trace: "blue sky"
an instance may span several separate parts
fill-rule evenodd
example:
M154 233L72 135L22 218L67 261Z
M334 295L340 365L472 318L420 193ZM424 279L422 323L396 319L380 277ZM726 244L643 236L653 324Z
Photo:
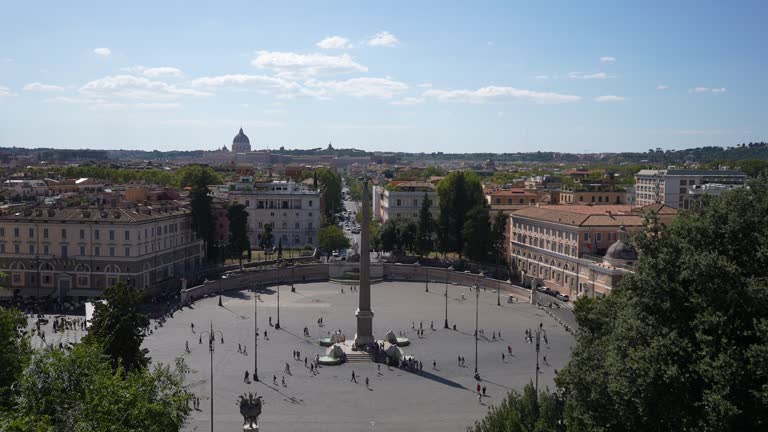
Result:
M255 148L310 148L327 145L389 151L468 152L565 151L569 152L644 151L650 148L680 148L768 140L766 105L768 98L768 3L764 1L617 1L459 2L433 1L386 2L191 2L58 2L0 2L0 146L125 149L210 149L228 146L241 123Z

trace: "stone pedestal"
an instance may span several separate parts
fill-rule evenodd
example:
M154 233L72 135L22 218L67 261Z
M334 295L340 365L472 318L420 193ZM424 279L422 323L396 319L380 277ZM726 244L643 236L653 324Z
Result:
M354 344L358 347L363 347L375 342L373 335L372 320L374 313L369 310L366 311L358 309L356 313L357 323L357 334L355 335Z

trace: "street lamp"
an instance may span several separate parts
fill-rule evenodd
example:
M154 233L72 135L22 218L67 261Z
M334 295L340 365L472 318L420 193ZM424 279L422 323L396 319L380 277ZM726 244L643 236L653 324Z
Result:
M213 405L214 407L213 396L214 392L213 371L213 354L215 350L215 338L216 334L220 335L220 340L223 345L223 333L220 331L214 331L211 323L209 331L204 331L200 333L200 342L202 342L202 335L207 334L209 344L210 362L210 407L211 411L210 420L211 428L209 429L213 432L214 428L214 412Z
M537 329L536 332L536 366L535 389L537 395L538 393L538 377L540 369L539 364L540 338L541 340L541 330Z
M258 336L257 313L258 295L256 292L255 284L253 288L254 296L254 348L254 367L253 378L255 382L259 382L258 371L258 365L257 361L258 355Z
M476 317L475 340L475 365L474 378L480 382L480 378L478 370L478 349L479 327L478 325L479 321L479 287L474 285L476 296Z
M445 277L446 275L445 282L445 315L444 328L448 330L449 326L447 317L448 305L448 284L449 272L453 272L453 268L454 267L450 266L446 269Z
M276 331L280 329L280 282L281 284L280 277L281 273L280 272L280 260L278 260L277 263L277 319L275 327Z
M496 279L497 291L497 306L501 306L500 297L500 288L499 281L500 280Z
M425 283L426 289L425 287L425 292L429 292L429 287L428 282L429 284L428 271L428 267L425 266L425 270L426 274L425 279Z

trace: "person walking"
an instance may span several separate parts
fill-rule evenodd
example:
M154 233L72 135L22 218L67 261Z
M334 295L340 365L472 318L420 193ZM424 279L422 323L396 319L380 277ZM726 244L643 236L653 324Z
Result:
M436 362L437 361L433 360L433 370L434 370L438 369L436 367Z
M502 361L505 362L505 357L506 359L505 353L502 352Z
M486 386L482 386L482 395L485 396L486 396Z
M357 383L356 376L355 372L353 371L352 370L352 375L351 382L353 382Z
M248 382L249 378L249 372L246 370L244 374L244 382Z
M369 378L367 377L366 376L365 381L366 387L369 388Z
M481 387L480 383L477 383L476 388L477 393L479 396L481 391Z
M283 387L287 387L284 375L282 378L282 385Z
M277 385L277 380L276 375L273 375L273 384L276 385Z

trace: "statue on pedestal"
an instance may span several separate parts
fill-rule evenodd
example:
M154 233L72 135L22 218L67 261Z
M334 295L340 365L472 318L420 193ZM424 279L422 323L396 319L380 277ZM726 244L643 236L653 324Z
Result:
M258 418L262 411L262 396L257 396L252 393L250 393L239 396L239 402L240 412L244 419L243 430L258 430Z

